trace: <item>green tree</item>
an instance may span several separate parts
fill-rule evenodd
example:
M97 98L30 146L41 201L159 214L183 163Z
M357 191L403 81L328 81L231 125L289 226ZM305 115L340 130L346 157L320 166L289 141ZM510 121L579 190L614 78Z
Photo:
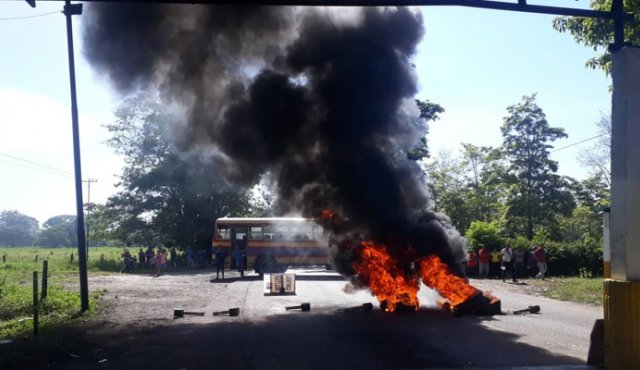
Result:
M559 220L562 227L563 233L562 241L566 243L573 243L580 242L588 238L598 241L602 241L603 232L602 227L602 216L595 212L590 208L582 205L575 208L571 216L569 217L563 217Z
M34 218L23 214L14 210L5 210L0 213L0 245L15 247L16 246L32 246L35 239L39 228L39 222Z
M420 111L419 117L424 120L424 124L430 121L434 121L440 118L437 116L445 111L443 107L435 103L431 103L429 100L423 101L416 99L415 101ZM430 151L429 153L426 137L422 137L416 146L407 152L407 159L415 161L419 161L430 156Z
M87 239L91 246L107 242L117 238L114 237L114 232L118 226L117 220L120 220L115 211L103 204L91 203L84 205L88 212L85 220L87 227Z
M502 178L506 169L504 166L500 151L490 147L482 147L469 144L463 143L462 156L462 164L466 171L466 185L468 189L466 202L473 220L485 221L489 222L498 218L502 211L501 201L504 197L504 188L502 182Z
M611 138L612 128L610 115L603 115L596 124L599 136L594 144L588 147L583 149L579 152L578 159L582 165L588 169L592 177L598 179L598 181L604 183L607 187L611 187Z
M76 216L68 215L59 215L50 218L44 222L42 228L39 232L34 244L40 246L50 247L77 246Z
M569 32L574 38L576 42L583 44L592 48L600 53L586 61L586 65L591 68L599 68L609 75L611 68L611 58L610 54L607 50L608 45L613 42L614 26L611 20L576 17L559 17L554 19L553 24L554 29L560 32ZM640 44L640 23L635 21L631 22L626 22L624 32L626 41L630 42L634 45ZM624 0L624 7L625 11L634 15L636 19L640 19L640 1L636 0ZM591 0L590 7L595 10L609 11L611 8L612 0Z
M464 167L459 159L450 151L440 151L425 164L425 170L428 175L428 186L431 194L432 202L432 208L434 211L444 213L450 218L453 225L459 230L465 230L473 220L467 202L466 203L468 190L465 184L464 173Z
M250 213L247 191L231 189L216 171L214 166L199 153L179 151L171 137L170 125L175 119L159 101L152 99L147 95L141 94L125 101L116 114L116 122L107 126L112 136L108 144L125 157L126 166L121 177L120 191L108 200L104 214L113 224L107 228L112 236L126 243L145 244L189 245L204 248L210 246L214 220L227 215L240 216Z
M511 234L524 234L530 241L533 237L536 227L557 227L557 216L562 215L570 215L575 205L567 180L556 174L559 164L549 158L550 142L567 136L562 128L554 128L550 126L543 111L535 102L535 95L524 96L521 102L507 108L509 116L505 117L501 130L503 138L502 150L510 163L505 181L508 188L506 219L506 225Z

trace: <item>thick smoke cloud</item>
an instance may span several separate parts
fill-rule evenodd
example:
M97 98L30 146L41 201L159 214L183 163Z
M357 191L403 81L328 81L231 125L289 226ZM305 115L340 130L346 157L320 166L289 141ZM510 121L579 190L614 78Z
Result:
M414 245L420 254L436 252L451 266L464 257L462 239L448 226L446 218L427 212L429 201L423 173L417 164L406 159L406 150L415 145L426 132L425 126L417 120L418 112L412 100L417 91L416 75L410 61L424 32L421 15L406 8L325 9L266 7L241 7L115 4L91 4L88 8L84 22L84 50L91 64L110 78L116 88L124 93L151 86L159 89L166 100L184 108L184 120L175 131L180 148L206 150L214 155L218 168L231 183L251 187L266 170L276 178L277 208L280 213L299 212L308 217L318 217L322 209L331 209L349 221L337 231L338 242L356 237L377 239L400 238L399 246ZM345 263L340 270L349 274L350 264ZM338 261L350 259L339 256Z

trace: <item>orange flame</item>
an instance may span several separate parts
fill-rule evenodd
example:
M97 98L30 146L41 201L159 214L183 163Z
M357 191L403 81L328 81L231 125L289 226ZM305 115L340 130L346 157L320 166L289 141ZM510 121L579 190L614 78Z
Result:
M323 209L321 212L321 217L324 219L330 220L334 218L336 215L336 213L329 209Z
M420 273L424 284L437 291L443 297L448 300L453 307L464 302L480 291L467 283L465 279L451 273L447 265L442 262L438 256L431 255L421 259L419 263Z
M383 244L370 241L361 243L359 252L360 260L352 265L358 275L358 279L367 286L380 302L386 305L384 308L387 312L391 312L395 311L399 304L408 308L419 309L420 305L417 295L419 288L419 280L416 278L413 279L404 272L399 265L397 259L392 258L388 252L387 247Z

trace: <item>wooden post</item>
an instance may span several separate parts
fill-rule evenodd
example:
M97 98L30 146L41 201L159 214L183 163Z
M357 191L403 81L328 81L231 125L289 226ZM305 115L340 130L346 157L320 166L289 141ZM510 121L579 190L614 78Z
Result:
M100 259L101 262L104 261L104 256L105 255L101 254Z
M2 256L3 262L4 264L6 261L6 255L4 255Z
M38 260L38 255L36 255L34 261L35 262L39 261Z
M41 294L41 300L45 299L47 297L48 277L48 262L47 260L43 260L43 264L42 269L43 269Z
M38 336L38 328L39 324L38 317L38 273L37 271L33 271L33 330L34 336Z
M74 258L73 252L72 251L70 258L70 263L74 262L73 261L73 257Z

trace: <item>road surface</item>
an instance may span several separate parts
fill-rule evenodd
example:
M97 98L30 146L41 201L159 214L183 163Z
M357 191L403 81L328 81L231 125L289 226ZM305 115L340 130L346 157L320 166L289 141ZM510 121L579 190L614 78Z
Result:
M501 315L490 317L466 316L458 318L433 308L436 295L424 288L419 295L423 306L419 312L408 314L391 314L380 311L376 300L366 291L345 291L346 281L335 273L319 269L289 270L297 276L295 296L264 296L264 282L256 274L239 279L236 272L227 273L226 280L212 280L211 271L169 274L157 278L144 275L114 275L95 277L90 280L91 290L107 290L102 299L107 307L97 321L88 323L85 344L74 353L45 360L48 368L157 369L368 369L477 368L585 364L589 345L589 335L595 319L603 317L600 307L558 301L521 293L522 288L494 280L473 280L472 284L483 290L490 290L502 299L503 312L540 304L542 311L536 315ZM173 320L173 307L205 312L205 317L193 316ZM344 312L344 308L361 305L366 302L374 303L374 312ZM211 312L226 310L233 307L240 307L239 317L213 316ZM311 312L283 309L303 302L311 303Z

